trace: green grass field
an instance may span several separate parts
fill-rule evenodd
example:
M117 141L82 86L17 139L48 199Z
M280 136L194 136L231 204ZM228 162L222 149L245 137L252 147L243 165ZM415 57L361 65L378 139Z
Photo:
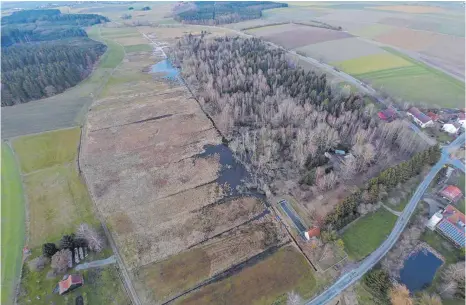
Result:
M462 259L460 250L455 248L448 240L444 238L439 234L430 230L425 230L420 239L424 241L436 250L445 257L446 263L449 264L454 263Z
M99 63L98 68L116 68L120 64L124 57L125 51L124 47L110 39L112 37L107 37L102 34L103 29L97 27L93 27L87 31L88 35L90 38L101 42L106 44L108 49L105 54L101 58ZM121 30L126 30L125 28Z
M375 250L387 237L395 224L397 217L385 209L381 208L373 213L364 216L351 225L343 234L342 238L344 242L346 251L350 257L356 260L360 260Z
M136 45L124 46L126 54L127 53L136 52L147 52L152 51L152 47L148 44L140 44Z
M9 305L13 304L14 286L19 277L22 255L22 249L25 238L25 213L24 198L21 179L19 171L12 151L6 143L2 143L1 174L1 215L2 219L1 224L1 247L2 251L1 260L1 279L2 283L1 294L1 304Z
M355 75L388 69L410 66L413 65L409 61L389 53L384 53L380 54L375 54L356 58L340 62L333 63L347 73Z
M26 174L35 171L47 168L52 166L71 162L75 160L77 155L77 149L80 137L80 128L73 128L71 129L67 129L42 133L37 135L25 136L17 138L12 143L19 160L22 173Z

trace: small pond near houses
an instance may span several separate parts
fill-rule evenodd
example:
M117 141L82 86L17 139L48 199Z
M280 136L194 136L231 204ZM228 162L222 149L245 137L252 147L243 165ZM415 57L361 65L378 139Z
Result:
M418 291L423 289L430 285L434 277L437 270L443 263L441 259L440 259L431 252L424 248L417 252L416 252L406 259L403 269L400 272L400 282L405 285L412 292Z

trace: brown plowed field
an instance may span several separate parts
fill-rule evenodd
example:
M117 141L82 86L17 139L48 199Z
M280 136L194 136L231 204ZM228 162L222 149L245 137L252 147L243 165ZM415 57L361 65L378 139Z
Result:
M316 43L351 37L353 36L344 32L308 26L294 25L286 25L283 31L278 31L283 26L272 27L270 34L266 29L263 31L254 31L253 34L288 49L292 49Z

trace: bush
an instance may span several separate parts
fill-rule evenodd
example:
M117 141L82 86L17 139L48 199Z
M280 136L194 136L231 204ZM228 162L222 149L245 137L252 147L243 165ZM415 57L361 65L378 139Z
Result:
M63 249L59 251L52 257L51 265L55 272L60 273L64 273L69 267L70 259L72 259L72 254L70 250L68 249Z
M51 258L58 250L58 249L54 243L44 243L42 249L42 253L44 257Z
M59 243L60 247L60 249L68 249L72 250L75 246L74 240L75 238L74 234L70 234L72 235L64 235L60 241Z
M51 260L47 257L43 256L39 256L29 261L28 264L29 270L35 272L43 270L50 261Z

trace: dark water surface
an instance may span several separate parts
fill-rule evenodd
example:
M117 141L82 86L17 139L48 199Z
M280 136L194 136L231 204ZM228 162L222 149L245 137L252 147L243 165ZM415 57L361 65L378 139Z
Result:
M438 268L442 265L442 261L428 250L424 249L417 252L412 255L406 260L403 268L400 272L400 279L401 283L405 284L408 289L412 292L421 290L430 285L433 279Z

